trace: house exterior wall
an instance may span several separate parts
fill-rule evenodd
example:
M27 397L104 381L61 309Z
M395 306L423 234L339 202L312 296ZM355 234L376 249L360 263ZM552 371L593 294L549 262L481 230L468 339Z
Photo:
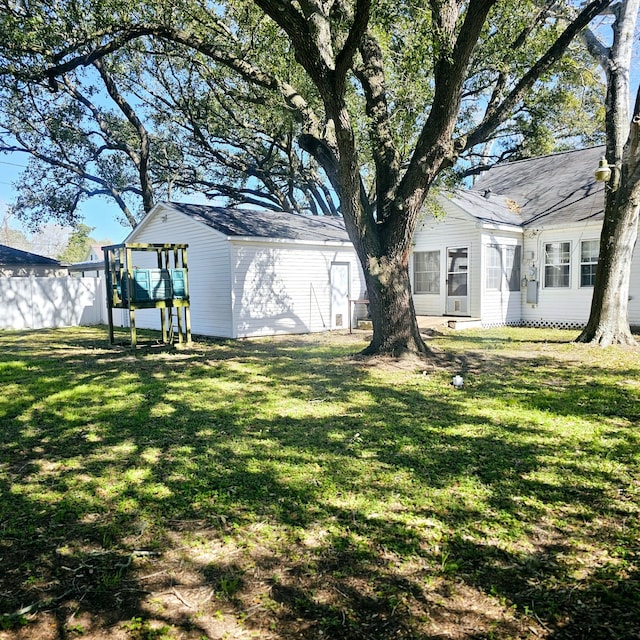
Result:
M138 243L174 243L187 244L188 277L192 334L233 338L231 299L231 271L229 242L225 236L208 227L172 210L159 207L156 212L131 233L126 241ZM160 312L156 309L136 310L136 326L153 329L160 329ZM147 267L157 267L155 253L135 252L136 266Z
M469 263L468 298L468 313L463 315L474 317L480 317L482 306L482 235L477 223L467 215L458 211L454 206L445 204L446 214L444 218L427 217L419 224L414 237L413 253L428 251L438 251L440 256L440 276L439 291L435 293L416 293L414 263L413 256L410 262L410 276L412 284L414 304L417 315L447 315L446 303L447 299L447 249L467 247Z
M481 318L484 326L498 326L506 324L519 324L521 319L521 290L509 291L508 287L502 286L500 290L492 290L487 287L486 275L487 245L512 246L522 245L522 234L519 230L491 229L482 228L477 221L466 214L458 211L454 206L445 204L446 214L442 219L429 218L421 224L414 237L414 252L429 251L440 251L440 284L439 293L415 293L415 285L413 294L416 311L419 315L448 315L446 302L447 288L447 248L467 247L469 251L469 308L467 316ZM411 284L415 284L414 262L410 260Z
M581 241L599 240L601 223L578 226L537 229L526 229L524 236L523 275L538 282L538 300L536 304L526 303L526 291L523 291L522 308L522 323L527 326L549 326L569 328L580 328L587 324L593 292L593 286L580 286ZM569 276L569 287L551 287L545 281L545 245L555 242L568 242L570 247Z
M252 241L232 238L233 308L234 337L303 333L325 331L331 328L331 299L330 272L332 263L349 264L350 298L357 299L364 295L365 283L355 252L351 246L336 246L270 241ZM349 328L348 318L344 318L344 329Z
M0 329L37 329L99 324L106 322L106 311L104 281L100 278L44 277L0 277Z
M411 282L414 287L414 302L417 315L446 315L446 248L451 247L469 247L469 276L470 316L481 318L483 326L518 325L548 327L582 328L588 320L593 292L593 286L581 286L580 276L581 264L581 242L590 240L599 241L601 226L599 222L560 227L520 230L481 228L478 222L451 204L445 205L446 215L441 219L427 218L415 233L413 252L438 251L440 256L440 288L437 294L415 293L415 277L412 259L410 263ZM522 245L521 281L531 280L537 283L537 303L527 303L527 286L523 281L519 291L489 290L486 280L488 245L512 246ZM545 283L545 245L556 242L570 242L569 287L553 287ZM629 323L635 327L640 327L640 250L636 249L632 260L629 308Z

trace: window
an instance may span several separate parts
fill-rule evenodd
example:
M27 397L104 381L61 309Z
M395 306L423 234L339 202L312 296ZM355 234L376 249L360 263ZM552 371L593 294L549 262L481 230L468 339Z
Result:
M520 290L521 268L521 246L514 246L487 245L486 282L486 289L489 290L499 291L503 290L516 291Z
M487 245L487 252L486 285L486 290L493 290L500 291L502 288L502 256L501 247L497 245Z
M570 287L570 252L571 254L570 242L553 242L545 244L545 252L544 279L545 287Z
M594 285L596 269L599 255L599 240L590 240L581 242L580 287L591 287Z
M429 251L427 252L418 252L414 253L414 287L415 293L419 293L440 294L440 251Z

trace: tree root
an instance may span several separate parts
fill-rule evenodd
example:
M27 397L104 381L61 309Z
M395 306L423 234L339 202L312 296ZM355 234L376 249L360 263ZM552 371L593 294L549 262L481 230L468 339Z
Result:
M629 346L638 346L638 342L629 330L613 330L598 326L593 332L586 327L574 342L589 344L605 347L616 345Z

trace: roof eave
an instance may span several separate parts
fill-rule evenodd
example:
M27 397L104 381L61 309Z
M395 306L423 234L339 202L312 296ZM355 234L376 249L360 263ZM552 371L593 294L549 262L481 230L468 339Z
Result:
M308 240L289 238L275 238L271 237L226 235L227 239L231 242L264 243L273 244L289 244L311 246L313 245L320 246L353 247L351 240Z
M521 224L516 224L502 223L478 219L477 228L487 229L500 231L511 232L517 232L522 233L525 227Z

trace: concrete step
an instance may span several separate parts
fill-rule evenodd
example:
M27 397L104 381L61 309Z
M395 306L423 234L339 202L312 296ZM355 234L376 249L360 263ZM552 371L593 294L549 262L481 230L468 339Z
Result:
M477 318L467 318L463 318L449 319L447 323L448 327L455 330L472 329L482 328L482 323L481 319Z

